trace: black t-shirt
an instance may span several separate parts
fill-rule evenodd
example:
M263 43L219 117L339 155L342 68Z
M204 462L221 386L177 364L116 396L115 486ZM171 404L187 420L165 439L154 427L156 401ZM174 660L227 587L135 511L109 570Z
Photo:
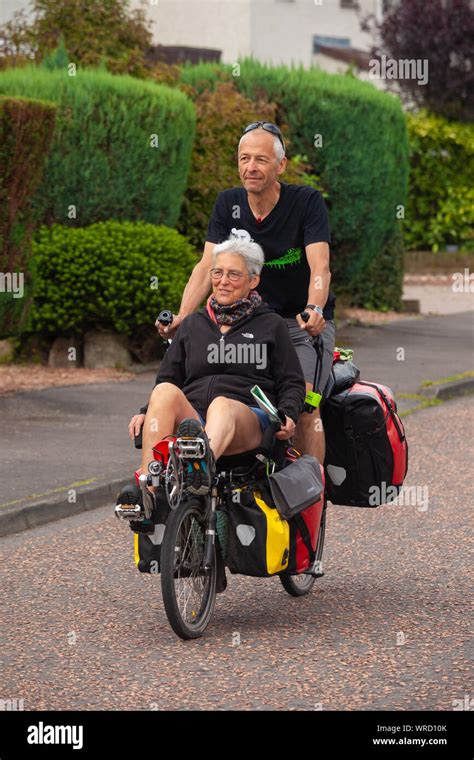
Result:
M257 291L270 307L283 317L294 317L308 304L308 291L310 272L304 246L319 242L330 242L329 220L325 203L320 192L308 186L281 183L280 198L268 216L258 223L250 208L245 188L237 187L225 190L218 195L208 227L207 241L220 244L232 236L258 243L264 249L265 261ZM334 318L335 295L330 291L323 312L325 320Z

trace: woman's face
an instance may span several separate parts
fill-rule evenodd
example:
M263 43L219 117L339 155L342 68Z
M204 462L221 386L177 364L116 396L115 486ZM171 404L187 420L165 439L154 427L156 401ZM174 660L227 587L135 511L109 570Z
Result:
M229 305L240 299L248 297L249 292L257 286L260 280L258 275L249 275L246 264L245 259L238 254L230 253L222 253L217 256L211 275L211 281L213 290L213 294L219 305ZM213 270L223 273L221 278L213 277ZM234 280L228 275L235 275ZM237 274L241 275L237 278Z

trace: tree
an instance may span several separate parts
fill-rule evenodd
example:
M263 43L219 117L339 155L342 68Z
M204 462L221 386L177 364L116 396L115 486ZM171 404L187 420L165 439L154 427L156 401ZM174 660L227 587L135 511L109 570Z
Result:
M373 49L373 56L380 58L384 55L397 61L416 60L428 60L428 75L426 84L419 84L416 77L399 78L396 83L410 101L446 118L469 121L474 117L474 99L473 95L474 67L472 55L474 35L474 13L470 0L386 0L383 22L377 25L371 16L363 22L363 29L375 28L380 37L380 43Z
M11 21L0 28L0 55L14 63L27 59L41 61L60 45L62 39L70 61L84 65L98 65L104 63L113 72L141 75L145 73L144 54L151 44L152 38L149 21L142 9L130 10L130 0L34 0L30 1L33 19L29 20L23 11L16 13Z

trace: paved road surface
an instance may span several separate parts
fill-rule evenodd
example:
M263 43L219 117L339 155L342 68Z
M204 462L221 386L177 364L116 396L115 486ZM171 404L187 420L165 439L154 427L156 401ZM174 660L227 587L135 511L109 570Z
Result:
M139 452L135 451L128 437L127 428L129 419L146 401L153 386L155 374L147 373L130 382L66 387L0 397L0 416L3 434L0 449L0 479L2 483L0 509L13 502L22 504L57 489L65 491L78 481L90 480L100 482L133 476L133 471L139 464ZM473 368L473 312L460 315L408 319L375 328L351 327L337 333L337 344L354 348L354 362L360 367L363 379L377 381L389 385L395 393L417 391L422 380L437 379ZM407 401L398 398L400 411L405 408ZM400 346L405 350L404 360L398 359Z
M2 582L0 586L2 699L24 699L25 709L195 709L452 710L453 701L474 693L468 663L472 562L468 550L473 501L472 454L474 399L458 400L411 415L406 421L410 447L410 468L407 486L428 487L428 509L422 497L417 504L388 505L372 511L329 507L324 576L306 599L293 599L285 593L278 580L230 576L227 590L217 597L216 612L203 639L183 643L170 629L162 606L159 579L140 575L134 568L129 530L114 519L110 506L0 540Z

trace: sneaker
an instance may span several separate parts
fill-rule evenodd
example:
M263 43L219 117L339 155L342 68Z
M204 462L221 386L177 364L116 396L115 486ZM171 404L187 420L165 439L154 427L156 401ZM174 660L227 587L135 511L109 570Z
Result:
M204 443L205 453L202 458L182 458L184 474L184 487L193 494L203 495L209 492L215 471L215 460L210 446L208 437L199 421L192 418L187 418L180 423L177 432L177 438L201 439Z
M152 520L146 519L143 505L141 489L136 485L125 486L117 497L115 511L117 518L129 522L130 527L133 532L149 533L154 531L154 526Z

